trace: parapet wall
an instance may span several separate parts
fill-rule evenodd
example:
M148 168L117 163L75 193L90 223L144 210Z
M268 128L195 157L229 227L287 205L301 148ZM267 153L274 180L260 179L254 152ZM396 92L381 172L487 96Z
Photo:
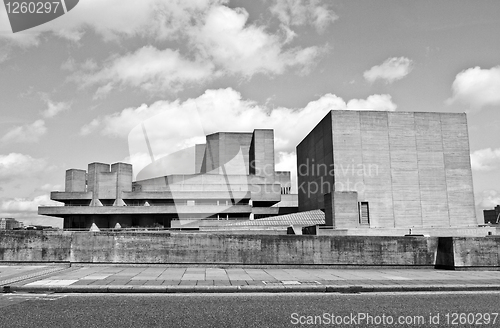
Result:
M327 265L362 266L434 266L439 263L443 267L450 268L454 265L464 267L499 267L500 237L472 238L450 238L453 242L452 247L439 247L449 254L437 254L441 237L431 237L329 236L257 235L237 235L190 233L120 233L10 231L1 231L0 236L0 262L61 262L84 263L181 264L220 265L232 264L241 265ZM442 262L436 263L437 257Z

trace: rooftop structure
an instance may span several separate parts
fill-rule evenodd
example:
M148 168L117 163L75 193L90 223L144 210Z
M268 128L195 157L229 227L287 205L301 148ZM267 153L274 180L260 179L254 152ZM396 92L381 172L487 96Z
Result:
M196 173L161 176L162 167L155 163L143 169L137 176L143 179L132 182L132 165L124 163L107 164L103 163L90 163L87 170L71 169L66 171L65 192L51 192L51 199L64 203L64 206L39 207L39 214L64 218L64 229L88 229L94 224L100 228L113 228L119 224L121 228L134 227L197 228L207 221L218 220L243 220L263 218L297 211L297 195L290 195L291 183L290 172L276 172L274 166L274 139L273 130L254 130L253 133L216 133L206 136L206 144L196 145L195 163Z

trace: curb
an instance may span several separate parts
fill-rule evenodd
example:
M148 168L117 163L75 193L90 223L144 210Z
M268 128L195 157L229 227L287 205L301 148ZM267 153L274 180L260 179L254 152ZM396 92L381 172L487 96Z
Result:
M40 293L44 292L53 293L159 293L181 294L188 293L296 293L300 292L315 293L338 293L351 294L381 292L442 292L487 291L500 291L500 285L408 285L404 286L400 285L368 286L334 286L330 285L288 286L210 286L124 286L96 286L83 285L79 286L3 286L3 293L19 292L28 293Z

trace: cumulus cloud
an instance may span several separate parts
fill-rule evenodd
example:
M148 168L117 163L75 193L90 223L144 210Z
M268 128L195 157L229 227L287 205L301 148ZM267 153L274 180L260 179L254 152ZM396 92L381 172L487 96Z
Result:
M5 37L9 37L13 41L23 45L35 45L39 42L41 33L50 31L59 37L78 42L89 28L102 36L106 40L116 40L120 38L138 36L160 39L174 38L176 33L182 32L184 27L190 25L195 18L212 6L224 4L226 0L194 1L132 0L86 0L79 2L77 8L53 21L48 24L41 25L24 32L1 34ZM0 31L11 31L5 11L0 11Z
M17 153L11 153L7 155L0 155L0 182L8 182L14 180L23 178L28 177L36 176L45 171L48 167L46 160L34 158L28 155Z
M48 192L55 191L63 191L64 189L64 187L60 185L55 185L48 183L36 188L35 189L36 193L38 191Z
M500 168L500 148L496 149L487 148L475 151L471 154L471 166L473 170L478 171L491 171Z
M476 201L476 206L477 206L482 209L491 209L495 207L500 204L500 192L496 190L491 189L489 190L485 190L479 193L476 193L475 197Z
M477 109L489 105L500 105L500 65L489 69L482 69L479 67L469 68L457 74L452 85L452 97L445 102L450 105L458 102L469 106L473 109Z
M167 90L177 91L181 88L183 84L193 82L200 82L208 79L212 76L214 68L211 62L199 58L192 60L184 57L176 50L167 49L163 50L159 50L151 46L145 46L132 53L129 53L123 56L114 58L105 63L101 69L93 70L94 67L88 67L92 72L82 72L73 77L84 86L97 84L102 86L98 89L97 96L103 96L117 86L128 86L145 90L154 93Z
M373 95L365 99L354 99L346 102L341 98L332 94L327 94L299 109L280 107L272 109L262 106L251 100L242 99L241 94L230 88L225 89L208 90L201 96L182 102L178 101L158 101L149 106L144 104L136 108L128 108L113 114L98 118L82 128L82 134L99 131L104 135L119 137L128 137L130 153L137 158L142 158L141 163L150 159L148 148L152 150L155 158L193 146L197 143L204 143L205 135L221 131L250 132L254 129L270 128L275 130L275 151L280 152L291 153L306 134L310 132L329 110L336 109L358 109L395 110L396 106L389 95ZM134 166L135 171L140 169Z
M285 27L294 26L311 25L315 27L318 32L322 32L339 17L328 7L328 2L316 0L309 1L307 0L277 0L275 4L270 9L272 13L276 16Z
M287 48L288 37L284 38L268 33L265 27L247 23L248 19L248 12L241 8L231 8L216 4L206 8L206 11L199 15L195 23L186 22L185 29L178 33L186 42L190 51L188 56L177 49L161 49L151 46L145 46L131 53L111 58L100 67L96 66L78 69L74 74L73 79L83 86L98 86L96 97L102 97L118 86L126 86L142 89L150 93L175 92L181 90L186 84L201 83L225 75L239 74L247 78L259 73L266 74L282 74L288 69L295 69L302 74L308 73L319 56L324 52L326 48L314 46L304 48L298 47ZM75 70L76 65L72 59L64 64L64 69Z
M25 143L38 142L41 136L45 134L47 130L44 120L39 119L31 124L20 126L15 127L9 130L0 140L4 143L8 143L12 142L17 143Z
M322 49L317 47L282 49L287 40L282 40L277 36L267 33L263 26L247 25L248 12L241 8L232 9L224 6L212 7L207 15L204 24L192 30L191 36L200 52L206 54L218 65L224 70L231 73L240 73L246 76L250 76L257 73L281 74L289 67L298 67L302 70L307 69L321 53Z
M38 206L48 205L51 206L59 206L64 205L59 202L51 201L48 195L42 195L31 198L4 198L0 199L0 209L3 215L15 213L38 212Z
M387 83L391 83L401 79L407 75L412 71L413 67L413 61L405 57L393 57L389 58L380 65L376 65L364 72L363 76L367 81L372 83L378 79L383 80Z
M55 102L50 99L47 94L42 94L42 98L46 103L47 107L46 109L42 111L42 116L46 118L51 118L55 116L61 112L64 111L68 110L70 107L70 103L66 102Z

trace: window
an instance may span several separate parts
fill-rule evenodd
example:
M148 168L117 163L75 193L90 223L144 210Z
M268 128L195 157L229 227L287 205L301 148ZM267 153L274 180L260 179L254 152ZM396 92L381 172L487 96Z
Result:
M369 225L370 221L369 220L369 211L368 202L360 202L359 204L358 202L359 208L359 221L360 225Z

